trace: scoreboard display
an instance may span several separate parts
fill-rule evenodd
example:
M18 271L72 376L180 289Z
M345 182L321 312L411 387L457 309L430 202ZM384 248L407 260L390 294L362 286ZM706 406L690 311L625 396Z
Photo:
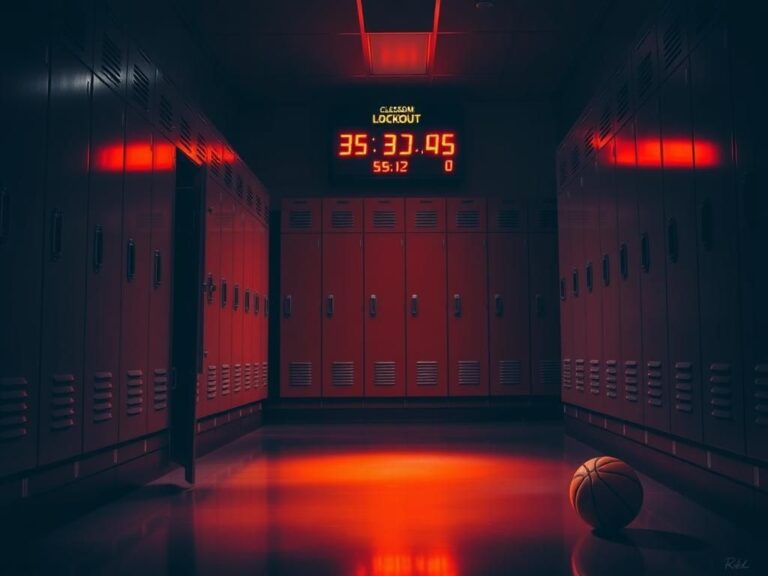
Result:
M438 107L431 110L427 107L405 104L383 104L352 112L346 112L343 119L337 119L332 133L332 176L335 181L347 182L366 181L454 181L461 175L463 157L458 115L455 110Z

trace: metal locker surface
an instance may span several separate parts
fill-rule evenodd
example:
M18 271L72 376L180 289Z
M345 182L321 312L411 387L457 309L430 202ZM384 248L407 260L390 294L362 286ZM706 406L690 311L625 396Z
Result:
M259 276L260 287L259 291L262 296L262 304L259 310L258 317L259 342L258 355L261 365L259 373L260 377L259 399L264 399L268 397L269 367L269 358L268 349L270 301L269 296L269 231L268 224L269 216L268 199L263 196L264 206L264 217L257 227L258 240L257 244L258 250L257 260L260 271Z
M529 394L531 389L529 314L529 262L527 230L527 211L521 201L490 199L488 210L488 298L490 394L496 396Z
M123 263L120 380L120 415L119 432L120 442L145 435L147 422L148 368L149 301L151 280L151 224L153 131L143 118L131 108L126 108L126 152L123 222L123 242L124 258ZM128 150L137 150L134 161Z
M668 328L670 367L674 389L671 410L671 433L695 441L702 441L702 378L700 358L700 334L698 284L696 210L693 182L693 149L691 115L691 99L688 64L686 60L661 88L662 175L666 224L665 237L667 269Z
M244 267L243 322L243 390L245 402L252 402L256 400L258 391L257 372L255 368L259 334L257 328L256 302L259 298L256 279L257 278L256 243L257 239L256 232L257 221L255 216L248 211L245 216L244 229L245 240L244 245Z
M219 214L219 223L221 236L220 257L220 283L218 298L220 319L219 344L219 393L215 407L215 412L221 412L231 408L234 371L232 342L232 327L234 318L233 303L233 295L236 282L234 275L233 250L235 211L235 201L217 180L209 179L211 185L219 188L220 192L221 206Z
M546 232L534 232L529 235L530 269L530 284L531 368L532 373L531 390L532 395L556 396L559 392L561 362L558 307L557 242L557 237L553 230Z
M42 215L44 211L46 126L46 108L48 100L48 70L45 47L22 42L11 33L0 40L0 122L4 128L0 134L0 269L18 276L22 281L5 281L0 284L0 315L4 324L14 328L2 330L0 338L0 433L0 477L33 467L36 463L40 388L40 337L41 263L44 252Z
M322 279L323 291L322 316L323 335L322 342L323 372L322 391L323 397L361 397L363 393L364 368L363 361L363 258L362 235L353 233L323 233Z
M473 232L485 232L487 229L487 208L485 198L449 198L447 201L447 231L450 233Z
M443 198L406 198L406 234L423 232L436 233L444 233L446 229L446 200Z
M740 310L738 278L738 204L733 201L734 185L731 151L732 114L729 55L725 28L715 26L691 55L691 86L692 90L694 183L697 213L700 316L703 396L702 414L704 425L704 440L707 445L743 454L745 450L744 425L744 398L743 394L739 316Z
M123 250L122 227L124 163L125 156L124 133L124 102L99 79L95 77L92 104L91 164L88 217L87 280L84 386L84 451L90 451L117 443L121 410L120 376L121 296L123 273Z
M282 199L281 224L281 233L320 233L322 229L322 205L320 199L288 198Z
M62 49L53 46L50 59L50 97L48 111L48 155L45 220L46 229L44 246L46 250L43 269L41 385L39 435L39 464L44 465L79 454L82 446L82 422L85 297L87 234L86 222L87 218L91 74L77 59Z
M149 309L148 401L147 432L151 433L167 428L169 421L169 403L173 376L171 362L172 331L171 295L173 287L174 249L172 238L174 223L173 219L175 194L175 149L172 143L156 133L154 141L152 199L151 238L152 276Z
M574 387L573 374L574 369L572 335L573 337L572 318L573 297L570 290L570 271L571 223L570 204L568 196L570 192L567 184L561 182L558 192L558 234L560 321L561 359L561 398L564 403L573 404L575 391Z
M584 235L585 223L584 188L581 175L577 175L569 187L570 197L571 228L570 237L570 284L569 288L572 301L571 307L572 311L571 322L573 332L572 339L573 361L574 404L583 407L590 407L592 395L588 388L589 352L587 346L586 304L584 274L583 266L586 259L585 240Z
M231 301L232 321L231 352L232 372L231 407L236 407L244 404L243 383L244 369L243 346L244 312L243 300L244 296L244 244L245 240L244 227L245 209L235 200L232 227L232 296Z
M322 212L323 216L323 233L355 233L360 234L363 230L363 204L362 199L356 198L327 198L323 200Z
M643 392L643 423L649 427L667 433L670 429L671 406L673 402L673 383L669 355L667 324L666 219L661 164L661 143L659 97L653 97L637 110L635 125L634 159L636 163L635 180L638 201L639 252L628 254L629 274L640 274L642 362L639 368L633 363L635 359L624 356L621 381L623 391L640 375Z

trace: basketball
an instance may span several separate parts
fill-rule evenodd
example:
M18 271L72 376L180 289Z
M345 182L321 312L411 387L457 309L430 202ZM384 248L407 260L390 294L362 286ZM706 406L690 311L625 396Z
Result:
M636 473L628 464L614 457L604 456L588 460L577 469L572 478L569 493L571 505L583 520L598 530L609 532L617 531L633 521L641 508L643 497L642 486Z

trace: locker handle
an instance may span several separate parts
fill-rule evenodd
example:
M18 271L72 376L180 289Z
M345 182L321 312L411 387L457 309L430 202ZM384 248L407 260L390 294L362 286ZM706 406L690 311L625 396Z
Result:
M51 218L51 259L55 261L59 260L62 254L63 217L63 214L59 211L53 211Z
M285 295L283 303L283 315L287 318L291 317L292 313L292 295Z
M540 294L535 294L535 312L537 318L542 318L544 315L544 308L543 299Z
M603 283L606 287L610 285L610 262L609 255L605 254L602 259L602 275Z
M251 294L250 290L246 288L244 295L244 312L246 313L250 313Z
M593 271L592 262L587 262L585 269L585 282L587 290L591 293L593 290Z
M217 288L212 274L208 274L205 284L204 283L203 288L206 293L207 302L210 304L213 302L213 295Z
M643 271L647 273L650 269L650 248L649 237L647 233L643 233L641 239L641 264Z
M239 285L235 284L233 288L233 310L237 310L239 309L240 299L240 290Z
M222 308L226 307L228 300L228 284L226 279L221 279L221 304Z
M669 219L667 233L668 251L670 259L673 263L677 263L679 256L679 239L676 219Z
M572 293L574 297L578 297L579 293L579 273L578 269L574 268L572 272Z
M494 294L495 315L498 317L503 317L503 300L501 294Z
M133 239L129 239L127 243L127 279L129 282L133 280L135 276L136 268L136 249L135 243Z
M562 277L560 279L559 292L560 290L560 300L565 302L566 298L566 291L567 293L566 284L566 279Z
M619 253L620 265L620 272L622 279L626 280L628 277L628 248L626 243L622 243L620 247Z
M416 317L418 314L418 295L416 294L412 294L411 299L411 313L412 317Z
M712 211L710 202L708 200L704 200L700 208L700 229L702 246L704 250L709 252L712 248L713 238Z
M254 315L258 315L260 311L261 301L260 295L256 293L255 292L253 296L254 306Z
M459 294L454 294L453 298L454 304L454 316L458 318L459 317L461 317L462 313L462 308L461 295Z
M162 282L162 256L160 250L154 250L153 255L153 284L154 288L158 288Z
M93 268L95 272L99 272L102 268L103 264L103 225L96 225L94 231L93 260Z
M327 296L326 303L326 314L329 318L334 316L334 295L331 294Z
M0 189L0 243L4 242L8 236L10 219L9 214L10 210L9 203L9 195L4 187Z
M369 311L370 317L375 318L377 315L377 297L375 294L371 294L369 300Z

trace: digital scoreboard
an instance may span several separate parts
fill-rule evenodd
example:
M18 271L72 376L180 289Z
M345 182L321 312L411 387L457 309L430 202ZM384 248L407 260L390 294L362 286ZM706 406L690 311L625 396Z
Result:
M334 180L343 182L372 181L455 181L461 174L463 156L458 117L454 109L439 107L432 108L408 104L382 104L343 113L344 118L336 122L332 136L332 175Z

